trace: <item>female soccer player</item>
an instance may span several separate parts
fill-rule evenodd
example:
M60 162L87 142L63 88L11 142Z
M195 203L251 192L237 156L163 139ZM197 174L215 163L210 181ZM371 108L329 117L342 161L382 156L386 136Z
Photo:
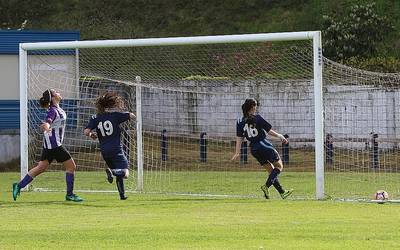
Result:
M285 191L280 184L278 180L278 176L283 168L283 164L278 153L272 145L266 138L266 133L272 136L279 138L284 144L288 143L288 140L282 135L272 130L272 126L258 114L256 114L257 106L256 100L247 98L242 106L243 118L237 121L237 129L236 148L235 153L232 158L234 161L240 154L241 144L245 137L250 143L251 153L258 161L261 165L266 167L269 174L265 184L261 186L261 190L262 190L266 199L270 199L269 188L272 184L277 190L283 200L292 194L293 190L289 190Z
M128 112L119 112L124 109L124 103L121 97L114 92L107 92L107 93L99 97L96 102L97 114L91 117L84 131L85 135L90 137L94 140L98 138L100 143L101 154L108 167L106 170L108 182L113 183L113 175L116 176L116 183L121 201L126 199L124 187L124 178L129 177L128 163L127 159L122 149L120 124L130 119L135 119L135 114ZM92 132L95 128L97 132Z
M62 163L66 170L66 177L67 193L65 199L68 201L80 202L84 199L73 193L74 181L74 177L76 166L74 161L69 153L62 144L63 143L66 120L66 112L59 106L62 96L57 91L48 89L42 95L39 101L41 107L47 109L47 115L45 121L39 126L44 133L43 138L43 147L41 157L38 165L31 169L25 177L18 183L14 183L12 192L14 201L20 193L20 190L30 183L35 177L46 171L48 167L54 159Z

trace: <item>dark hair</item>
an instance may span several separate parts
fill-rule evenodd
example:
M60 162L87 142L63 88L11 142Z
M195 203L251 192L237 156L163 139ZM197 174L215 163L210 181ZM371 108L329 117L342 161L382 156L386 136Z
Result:
M255 119L254 115L253 115L249 113L251 109L255 106L257 106L257 102L255 99L251 98L247 99L246 99L244 103L242 105L242 110L244 118L245 119L247 124L255 124Z
M106 93L102 95L97 99L96 103L97 113L101 114L106 112L106 109L116 108L117 109L123 110L125 107L123 99L115 92L106 92Z
M53 95L51 90L49 89L47 89L47 90L43 92L42 96L39 101L40 106L43 108L47 108L49 107L51 103L52 95Z

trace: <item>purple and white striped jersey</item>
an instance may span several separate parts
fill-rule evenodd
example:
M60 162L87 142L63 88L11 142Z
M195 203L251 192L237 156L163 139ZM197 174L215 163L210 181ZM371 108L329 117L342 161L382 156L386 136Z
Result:
M44 132L43 143L43 147L46 149L53 149L57 147L61 146L64 138L64 134L66 121L66 114L64 110L62 108L54 106L50 106L47 112L47 114L45 122L49 123L50 125L51 132Z

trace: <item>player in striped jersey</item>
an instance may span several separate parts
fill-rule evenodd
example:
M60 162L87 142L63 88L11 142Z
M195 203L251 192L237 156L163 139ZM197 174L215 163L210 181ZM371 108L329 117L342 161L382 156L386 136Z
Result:
M93 139L99 139L101 152L102 156L108 167L106 170L108 182L113 183L113 175L116 176L116 184L121 200L126 200L124 185L124 179L128 177L129 173L128 166L128 161L121 146L121 133L120 124L130 119L135 119L135 114L128 112L121 112L124 108L124 103L121 97L114 92L108 92L98 98L96 104L97 110L97 114L91 117L84 131L85 135ZM94 130L97 132L92 132Z
M41 157L39 163L29 171L27 175L18 183L14 183L12 192L14 201L20 193L20 190L30 183L35 177L46 171L48 167L54 159L62 163L66 170L66 177L67 193L65 199L69 201L79 202L84 200L73 192L74 182L74 176L76 168L75 163L67 149L62 145L64 137L65 126L67 117L65 112L59 105L62 98L61 94L54 90L47 89L43 94L39 101L41 107L47 109L47 115L45 121L39 126L43 132L43 147Z
M245 137L250 143L251 153L258 161L263 166L265 166L269 174L265 184L261 186L261 190L262 190L266 199L270 199L269 188L272 184L277 190L283 200L292 194L293 190L284 190L280 184L278 177L283 168L283 164L278 153L271 143L266 138L266 134L279 138L284 143L288 143L287 139L282 135L272 130L272 126L266 121L260 115L256 114L257 106L257 101L254 99L246 99L244 104L242 106L243 118L237 121L237 131L236 148L234 156L232 158L234 161L240 154L240 147Z

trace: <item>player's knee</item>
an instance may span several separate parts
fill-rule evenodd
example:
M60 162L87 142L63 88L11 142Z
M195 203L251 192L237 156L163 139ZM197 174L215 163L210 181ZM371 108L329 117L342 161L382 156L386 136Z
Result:
M281 172L283 169L283 164L281 160L279 160L273 163L274 167L275 168L279 169Z
M128 178L129 176L129 170L127 169L125 169L125 174L124 178Z
M73 159L72 158L64 162L63 163L63 164L67 172L69 172L73 173L76 169L76 165Z

